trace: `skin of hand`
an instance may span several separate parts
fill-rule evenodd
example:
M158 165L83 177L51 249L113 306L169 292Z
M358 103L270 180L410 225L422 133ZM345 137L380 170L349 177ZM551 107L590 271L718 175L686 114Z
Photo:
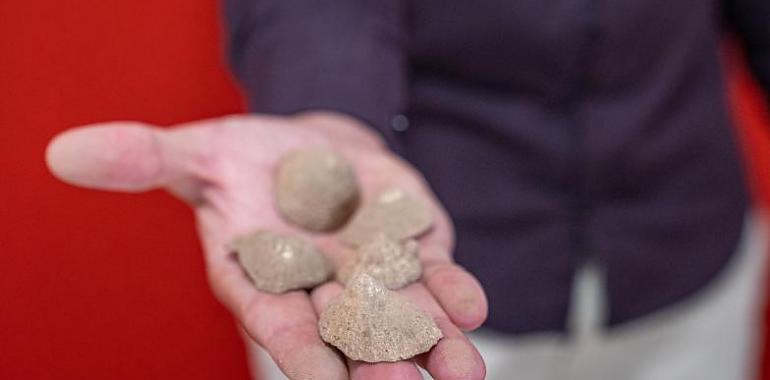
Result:
M486 370L478 352L461 331L476 329L487 317L487 300L476 278L451 261L454 235L451 221L416 170L387 150L379 137L353 118L330 112L308 112L293 116L239 115L187 123L171 128L159 128L135 122L114 122L75 128L61 133L50 142L46 152L47 163L52 173L64 182L88 188L128 192L139 192L162 187L193 207L205 256L208 280L215 295L233 314L251 339L264 348L290 379L422 379L416 365L424 366L435 379L482 379ZM385 187L395 186L422 197L432 205L436 222L431 231L420 239L420 255L425 268L422 280L399 291L414 301L433 316L445 336L431 351L408 361L372 364L348 360L320 339L317 327L318 316L331 299L343 289L340 284L330 281L309 292L299 290L277 295L258 291L251 283L225 245L235 236L261 228L276 232L300 234L311 239L339 266L345 253L333 234L313 234L286 223L278 214L273 199L273 175L278 158L292 149L322 146L335 148L353 162L357 172L364 202Z

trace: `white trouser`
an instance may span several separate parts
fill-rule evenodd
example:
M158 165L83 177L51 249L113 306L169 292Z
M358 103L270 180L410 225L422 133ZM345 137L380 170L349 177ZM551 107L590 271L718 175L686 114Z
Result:
M536 333L518 336L502 334L483 329L469 335L485 360L488 380L753 380L761 335L761 313L764 267L767 248L767 225L756 216L749 216L745 225L742 240L734 257L713 282L687 300L608 331L602 327L605 308L601 273L596 267L588 265L578 272L573 289L573 305L569 319L570 339L558 334ZM262 368L257 377L263 380L286 379L266 354L255 345L249 344L249 360Z
M596 267L586 266L578 274L573 291L573 308L570 313L569 327L572 338L547 334L535 334L520 336L509 336L486 331L472 332L471 337L487 363L487 379L494 380L739 380L756 379L756 368L761 338L761 317L765 259L767 252L767 225L757 216L749 216L745 225L742 240L734 257L713 282L685 301L608 331L601 327L605 311L601 273Z

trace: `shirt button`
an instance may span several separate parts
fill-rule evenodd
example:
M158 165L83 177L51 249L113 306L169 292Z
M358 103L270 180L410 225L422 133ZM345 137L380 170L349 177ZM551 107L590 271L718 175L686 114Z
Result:
M407 130L409 127L409 120L405 115L401 114L396 114L391 120L391 128L395 131L399 132L403 132Z

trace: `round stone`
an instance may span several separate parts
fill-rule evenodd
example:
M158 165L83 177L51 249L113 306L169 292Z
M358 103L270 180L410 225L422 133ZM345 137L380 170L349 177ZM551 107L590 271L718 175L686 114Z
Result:
M359 187L352 163L335 151L325 148L312 148L291 152L280 160L277 169L274 189L279 211L290 222L311 231L331 231L344 225L355 210L359 199Z

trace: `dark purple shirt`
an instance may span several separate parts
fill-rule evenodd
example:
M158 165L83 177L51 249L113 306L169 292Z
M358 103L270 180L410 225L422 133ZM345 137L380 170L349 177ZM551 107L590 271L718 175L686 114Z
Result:
M610 325L631 320L686 298L704 286L726 265L737 246L746 205L745 184L727 109L718 47L726 18L744 40L751 63L761 83L770 86L770 0L736 0L721 4L712 0L483 0L479 1L401 0L228 0L226 10L231 64L248 94L252 111L284 114L313 109L335 110L358 117L383 132L391 146L420 169L453 216L458 232L456 259L479 277L491 300L488 326L509 332L564 330L574 272L585 259L594 258L605 267Z

